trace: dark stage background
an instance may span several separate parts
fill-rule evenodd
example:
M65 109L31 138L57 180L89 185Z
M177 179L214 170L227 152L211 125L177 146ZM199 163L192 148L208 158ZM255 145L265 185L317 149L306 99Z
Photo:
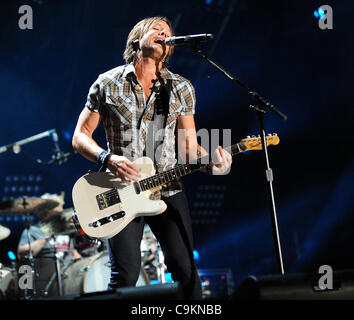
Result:
M338 270L354 268L353 166L353 80L353 5L351 1L310 1L306 0L268 1L243 0L143 1L48 1L4 1L1 6L0 53L0 146L55 128L59 136L59 145L64 152L72 151L71 139L78 116L84 105L89 88L99 74L124 63L122 57L128 33L136 22L147 16L164 15L171 19L178 35L213 33L216 39L202 45L203 51L289 116L285 122L269 111L264 118L267 133L278 133L281 144L269 148L269 156L274 175L274 189L285 272L317 272L320 265L327 264ZM249 274L265 274L278 272L267 199L262 152L253 151L234 158L231 173L226 176L208 176L200 172L184 179L192 214L196 249L199 253L198 268L232 268L235 286ZM254 102L243 89L229 80L186 47L177 47L170 61L171 70L191 80L195 87L197 98L196 124L198 129L232 129L232 141L236 142L248 135L259 135L257 115L247 107ZM50 165L37 162L50 160L54 147L53 141L49 137L24 145L18 155L11 151L0 154L0 200L22 195L31 196L65 191L65 208L72 207L71 190L75 181L88 170L97 170L98 166L77 155L61 165ZM9 264L8 251L16 252L17 241L24 226L23 216L0 216L0 224L11 228L11 236L0 242L0 263ZM333 7L333 30L321 30L313 12L324 3ZM33 8L33 30L20 30L18 8L25 3ZM94 136L103 147L105 138L101 125Z

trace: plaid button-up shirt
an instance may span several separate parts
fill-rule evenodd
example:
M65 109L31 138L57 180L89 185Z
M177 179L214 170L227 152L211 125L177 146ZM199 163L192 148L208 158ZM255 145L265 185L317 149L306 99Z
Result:
M134 66L130 64L117 67L100 75L90 88L85 107L102 115L107 139L108 150L116 154L125 156L132 161L143 156L146 151L148 131L153 120L156 97L156 93L154 89L147 102L142 87L137 79ZM159 159L153 159L158 173L173 168L177 163L175 148L176 138L175 131L179 115L193 115L195 111L195 93L193 85L186 79L164 68L159 72L163 82L171 81L171 90L169 100L169 108L161 142ZM154 198L162 196L170 196L182 190L182 185L179 180L163 186ZM158 79L153 87L157 89L162 85Z

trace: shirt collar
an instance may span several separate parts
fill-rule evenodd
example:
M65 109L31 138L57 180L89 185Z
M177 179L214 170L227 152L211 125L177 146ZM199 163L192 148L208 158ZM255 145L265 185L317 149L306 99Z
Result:
M133 64L129 64L124 68L123 75L122 74L123 78L128 78L126 77L132 73L136 76L135 68Z
M179 80L174 73L170 72L167 68L163 68L162 70L161 68L160 74L163 79ZM127 64L123 72L123 77L126 78L129 76L127 75L134 74L135 78L136 77L136 73L135 68L133 64Z
M160 72L161 77L164 79L179 80L174 73L170 72L167 68L163 68Z

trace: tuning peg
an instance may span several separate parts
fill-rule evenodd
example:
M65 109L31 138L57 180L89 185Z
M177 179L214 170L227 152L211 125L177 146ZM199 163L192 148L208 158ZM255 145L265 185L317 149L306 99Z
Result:
M248 136L245 138L249 138L248 139L252 137Z
M272 136L272 134L268 133L267 136Z
M277 133L273 133L274 136L277 136Z
M252 135L252 138L256 138L256 136L254 135Z

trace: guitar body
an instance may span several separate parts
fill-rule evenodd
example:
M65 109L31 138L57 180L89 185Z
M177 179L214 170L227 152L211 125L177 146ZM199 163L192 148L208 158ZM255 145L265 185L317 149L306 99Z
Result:
M76 213L76 217L82 230L89 236L93 238L106 239L110 238L116 235L134 219L140 216L152 216L160 214L166 210L167 206L165 202L161 200L150 200L151 190L139 192L134 188L133 181L130 186L120 180L121 179L109 172L94 172L96 173L87 174L78 179L73 187L72 194L73 203ZM156 174L152 160L146 157L142 157L134 161L138 168L141 174L141 180ZM116 213L120 213L117 218Z

